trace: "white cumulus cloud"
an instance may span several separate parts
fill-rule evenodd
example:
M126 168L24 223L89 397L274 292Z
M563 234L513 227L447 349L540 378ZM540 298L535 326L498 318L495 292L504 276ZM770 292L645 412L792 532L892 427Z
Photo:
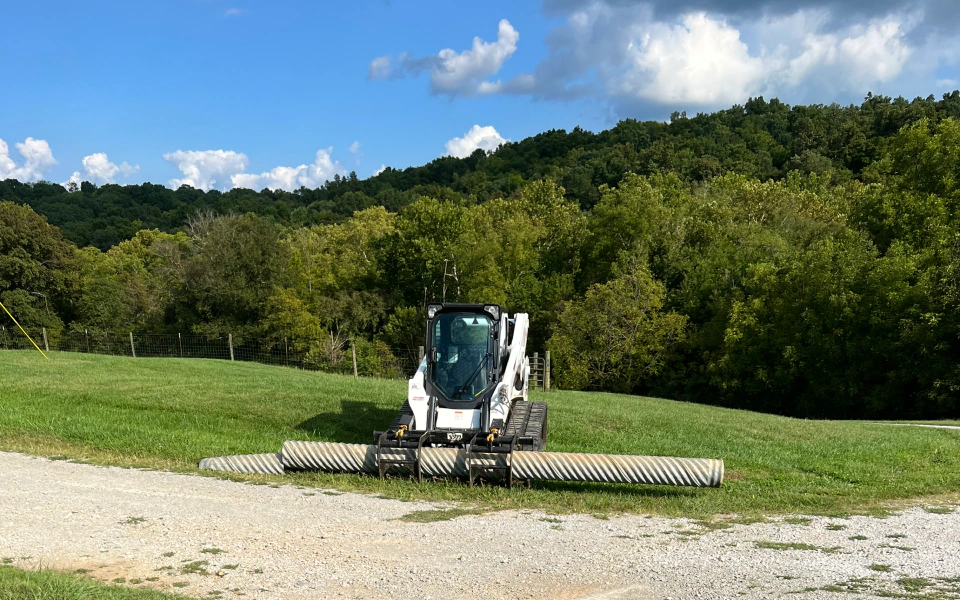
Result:
M613 80L614 92L654 100L661 103L690 102L697 104L730 103L741 101L755 91L769 69L762 58L751 55L747 46L740 38L740 32L723 22L708 18L705 13L685 16L682 23L674 26L655 24L635 43L630 43L626 77Z
M449 48L441 50L435 55L415 58L408 54L401 54L395 64L391 55L375 58L369 66L368 75L371 79L387 79L409 75L416 77L423 71L429 72L430 87L434 94L467 95L495 93L502 90L503 84L499 81L491 82L484 79L499 72L505 61L516 52L520 33L505 18L499 22L497 40L493 42L487 42L476 36L470 49L459 52Z
M125 161L118 165L110 161L106 153L96 153L82 158L83 172L75 171L68 181L78 184L83 181L87 181L98 184L115 183L117 174L127 177L140 170L139 165L131 165Z
M497 78L506 60L516 53L519 36L509 22L502 20L495 43L475 38L471 48L461 52L447 49L423 58L383 56L370 63L370 78L387 79L429 72L432 92L454 96L493 94L521 94L548 100L598 99L621 113L632 114L647 107L712 109L744 102L749 96L776 95L790 101L849 100L890 81L907 88L934 84L939 66L957 64L960 56L960 34L935 24L951 12L945 8L956 0L920 0L900 6L892 0L864 0L857 10L835 0L793 3L758 0L754 11L727 0L690 0L672 4L637 0L546 0L547 15L562 19L545 34L546 56L530 71L508 78Z
M463 137L456 137L446 142L446 150L447 154L459 158L463 158L468 156L478 149L482 149L486 151L492 151L497 149L500 145L509 141L501 136L493 126L485 126L473 125L469 131L465 133Z
M25 141L16 143L15 146L22 158L22 162L18 163L11 158L9 148L6 142L0 138L0 180L7 179L15 179L24 182L41 180L52 167L57 164L47 141L27 137Z
M551 90L568 89L570 79L595 76L594 93L623 105L645 100L662 105L718 106L744 102L749 96L783 94L798 90L820 89L826 94L847 91L859 93L873 84L887 82L901 74L912 52L905 36L917 22L917 17L891 16L824 32L831 15L824 11L798 11L789 15L740 22L737 28L722 18L701 12L684 15L680 23L670 24L654 21L649 13L636 16L632 23L624 12L607 8L595 8L570 16L564 40L537 70L535 87L549 96ZM619 39L627 48L622 54L612 47L597 55L588 44L589 39ZM578 56L579 72L562 71L555 63L570 54ZM559 81L549 78L559 73Z
M393 60L391 56L388 55L375 58L371 63L368 70L368 78L373 79L389 79L394 75L393 68Z
M894 18L871 23L858 35L852 34L840 41L838 48L841 62L846 64L851 75L858 75L863 82L877 81L882 82L888 81L899 75L912 52L905 39L906 32L901 21Z
M385 171L387 167L386 166L385 164L381 164L381 166L373 172L372 176L376 176L380 174Z
M184 177L170 180L169 186L175 188L186 185L205 190L216 189L227 190L238 187L259 190L266 188L293 191L302 187L317 188L337 174L345 174L343 166L331 158L332 148L317 150L313 164L303 164L296 167L279 166L269 171L258 174L244 172L250 161L245 154L232 151L219 150L197 151L178 151L164 154L163 158L178 168Z
M179 150L164 154L163 159L169 162L182 172L183 177L170 180L168 185L175 189L183 185L187 185L205 191L216 188L226 190L233 186L231 177L244 171L249 162L247 155L231 151L220 150L192 151Z
M361 145L360 145L359 141L354 141L348 148L349 152L352 153L357 153L359 150Z
M891 80L900 74L912 53L912 49L907 43L905 37L910 26L897 18L890 18L872 22L864 26L854 26L844 32L823 34L808 31L802 42L802 50L790 59L779 74L788 86L798 86L818 76L838 79L848 86L857 87Z
M231 178L232 186L259 190L265 188L293 191L302 187L316 188L321 186L336 174L344 174L345 170L341 164L332 160L331 156L333 148L321 149L316 152L314 163L309 165L303 164L297 167L277 167L268 172L257 174L236 173Z

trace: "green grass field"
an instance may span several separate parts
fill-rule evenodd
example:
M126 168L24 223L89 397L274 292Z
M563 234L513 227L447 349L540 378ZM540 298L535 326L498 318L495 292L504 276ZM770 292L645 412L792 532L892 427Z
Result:
M417 484L401 477L382 481L372 477L315 473L292 474L282 477L228 475L260 483L281 481L385 495L393 498L458 501L479 509L538 508L553 512L654 513L708 518L721 514L755 515L773 513L833 514L875 512L908 502L933 505L955 502L960 489L960 431L832 421L808 421L659 399L597 393L554 392L535 396L549 403L549 449L556 451L642 454L724 458L728 476L721 490L548 482L512 490L491 486L473 489L458 481ZM286 438L368 443L372 430L388 425L405 398L406 382L351 378L248 363L206 360L144 359L56 353L47 362L35 352L0 351L0 449L113 465L195 472L197 461L206 456L277 451Z
M0 566L0 598L6 600L187 600L184 596L174 595L143 588L133 588L101 583L87 577L47 570L35 571L26 571L7 566Z

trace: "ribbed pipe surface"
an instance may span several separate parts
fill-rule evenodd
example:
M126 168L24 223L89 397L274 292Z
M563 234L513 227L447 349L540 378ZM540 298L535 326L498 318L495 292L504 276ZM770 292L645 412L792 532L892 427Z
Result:
M237 455L215 457L202 459L199 464L199 468L220 471L248 473L276 474L280 475L284 474L281 453L267 453L263 454Z
M378 473L376 446L356 444L292 441L284 441L282 448L281 455L284 468L295 470L317 470L331 472L362 473Z
M709 459L522 451L513 454L513 476L518 479L664 485L703 487L719 487L723 481L724 465L722 460ZM225 456L202 459L198 468L246 473L284 474L285 469L354 473L378 473L376 447L371 445L317 442L286 441L280 453ZM428 448L421 451L421 467L424 475L439 477L467 477L466 451L459 448ZM505 465L504 455L482 455L473 459L476 465ZM412 459L416 451L410 450L384 449L383 456Z
M514 455L514 477L521 479L664 485L703 487L718 487L722 484L724 467L722 461L713 459L567 453L519 452Z
M513 454L513 476L519 479L666 485L704 487L719 487L723 481L724 467L722 460L624 455L612 455L521 451ZM375 446L370 445L316 442L286 441L281 452L283 466L288 469L359 473L378 473ZM421 455L421 467L425 475L441 477L463 477L467 475L465 450L452 448L423 448ZM504 455L487 455L474 461L486 464L506 464ZM384 453L399 454L412 458L414 450L389 450Z

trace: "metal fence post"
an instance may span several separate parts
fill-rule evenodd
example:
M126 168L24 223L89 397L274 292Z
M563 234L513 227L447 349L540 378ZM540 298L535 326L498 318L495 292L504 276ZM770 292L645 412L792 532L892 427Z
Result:
M135 346L134 341L134 337L133 332L130 332L129 335L131 348L132 358L136 358Z
M178 332L178 340L180 355L181 358L183 358L183 350L182 337L181 333Z
M548 349L545 353L544 376L544 391L549 392L550 390L550 380L551 358L551 354Z
M351 347L353 366L353 371L355 378L358 377L358 371L356 353L356 348L355 343L351 338Z
M284 337L285 362L285 365L289 366L289 361L288 342L288 338Z
M424 347L425 346L419 346L418 349L418 362L422 362L425 354Z
M233 344L232 333L228 333L228 341L230 360L234 362L234 351Z
M42 328L42 334L44 345L45 351L49 353L49 347L46 327Z
M86 328L84 331L86 349L87 353L90 353L89 339L88 335L88 331Z

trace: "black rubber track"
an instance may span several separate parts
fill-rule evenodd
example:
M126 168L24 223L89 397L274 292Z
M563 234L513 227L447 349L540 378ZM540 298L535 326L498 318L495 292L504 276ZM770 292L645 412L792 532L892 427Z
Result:
M521 444L521 450L543 451L546 447L547 421L547 405L543 402L531 402L519 400L514 400L505 430L505 435L514 435L532 440L532 444Z
M399 412L391 424L388 429L395 430L399 427L401 419L406 415L414 415L411 406L409 405L409 401L405 401L401 408Z
M529 402L530 406L530 413L525 430L524 435L533 438L535 447L531 449L537 451L542 451L546 450L547 444L547 404L544 402Z
M504 434L518 436L531 439L532 443L521 444L521 450L536 451L542 451L546 449L547 443L547 406L545 402L534 402L514 400ZM401 419L406 415L414 415L410 403L406 400L388 429L395 430L399 427Z
M508 419L504 433L506 435L520 435L524 432L529 416L530 403L520 400L513 400Z
M528 435L536 440L534 450L541 452L547 449L547 402L530 402L530 418L527 422L527 429L524 435Z

